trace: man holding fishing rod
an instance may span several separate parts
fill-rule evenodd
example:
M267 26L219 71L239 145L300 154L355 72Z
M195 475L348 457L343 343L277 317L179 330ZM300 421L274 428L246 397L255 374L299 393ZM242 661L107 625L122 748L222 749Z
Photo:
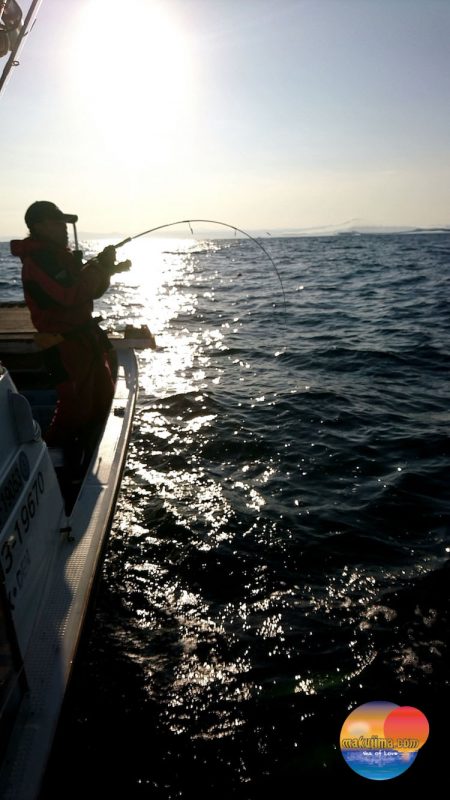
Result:
M107 416L114 392L112 348L107 336L92 317L93 300L102 296L109 288L111 274L127 270L132 266L129 260L117 264L115 246L108 246L94 258L83 264L74 226L76 251L68 250L67 222L76 224L78 216L64 213L54 204L47 201L36 201L27 209L25 219L30 234L26 239L11 241L11 252L22 260L22 278L25 300L37 332L35 339L43 353L44 361L56 387L58 400L54 416L45 435L48 446L65 448L78 442L80 449L89 449L90 440L96 428Z

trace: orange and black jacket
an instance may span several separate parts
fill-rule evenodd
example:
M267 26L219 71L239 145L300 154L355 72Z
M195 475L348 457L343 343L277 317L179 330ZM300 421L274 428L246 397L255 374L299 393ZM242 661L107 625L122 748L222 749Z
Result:
M82 266L77 256L68 249L29 237L23 240L12 240L11 245L11 253L22 260L22 278L25 300L30 311L32 321L37 331L63 334L90 323L93 306L93 300L101 296L108 289L110 274L95 259Z

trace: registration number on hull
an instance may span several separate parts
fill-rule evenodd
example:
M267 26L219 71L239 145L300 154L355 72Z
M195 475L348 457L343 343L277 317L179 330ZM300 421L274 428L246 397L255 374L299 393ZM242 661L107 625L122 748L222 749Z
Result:
M0 485L0 530L8 518L22 491L25 484L29 477L30 471L29 461L25 453L22 451L11 467Z
M28 544L33 525L33 521L40 509L42 497L45 491L44 473L39 469L32 483L18 510L11 533L3 542L0 547L0 563L8 588L8 596L11 607L14 608L14 601L21 589L31 563L31 559Z

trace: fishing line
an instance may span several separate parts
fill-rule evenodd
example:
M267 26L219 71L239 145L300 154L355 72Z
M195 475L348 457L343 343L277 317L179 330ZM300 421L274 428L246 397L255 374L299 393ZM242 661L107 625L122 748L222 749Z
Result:
M198 219L186 219L157 226L124 239L114 246L116 249L134 240L143 236L166 228L184 224L188 225L193 236L194 234L191 224L200 223L204 223L224 226L244 235L258 246L269 260L278 278L280 284L283 297L284 311L285 320L287 315L287 310L286 297L282 280L281 275L277 267L273 258L261 242L256 238L247 232L233 225L216 220Z

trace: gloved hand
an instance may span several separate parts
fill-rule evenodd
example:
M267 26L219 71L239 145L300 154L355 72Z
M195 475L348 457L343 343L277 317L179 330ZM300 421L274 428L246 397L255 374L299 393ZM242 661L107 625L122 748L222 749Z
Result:
M97 259L102 268L103 268L109 272L112 272L116 259L116 251L114 245L108 245L103 251L98 254Z
M123 261L116 264L116 251L114 246L110 245L105 248L97 257L97 259L101 266L111 274L123 272L129 270L132 264L130 260Z

